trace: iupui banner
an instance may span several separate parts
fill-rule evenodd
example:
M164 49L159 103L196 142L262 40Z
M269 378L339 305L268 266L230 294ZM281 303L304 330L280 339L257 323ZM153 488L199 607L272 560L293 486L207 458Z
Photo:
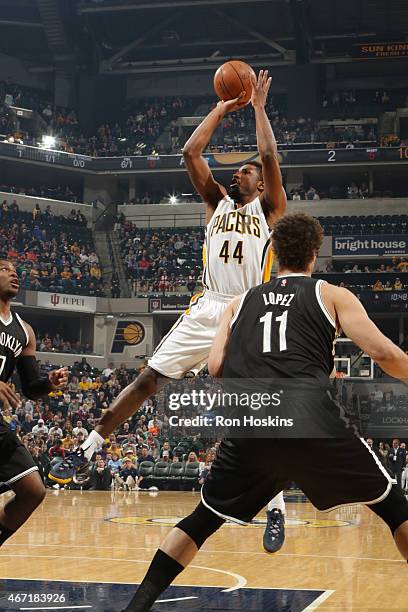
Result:
M384 43L377 43L355 44L352 48L352 57L358 59L378 59L397 58L408 57L408 42L388 42Z
M333 236L332 241L332 256L369 255L374 255L383 256L388 255L395 256L408 255L408 235L389 234L391 235L382 234L384 235L377 235L339 236Z
M87 312L96 312L96 297L74 295L54 293L37 292L37 306L47 308L51 310L65 310Z

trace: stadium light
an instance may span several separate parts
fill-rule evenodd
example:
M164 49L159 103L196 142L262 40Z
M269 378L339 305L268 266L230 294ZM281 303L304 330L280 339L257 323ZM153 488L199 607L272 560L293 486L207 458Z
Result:
M43 135L42 137L42 141L41 146L44 148L51 149L55 147L56 145L56 137L49 135Z

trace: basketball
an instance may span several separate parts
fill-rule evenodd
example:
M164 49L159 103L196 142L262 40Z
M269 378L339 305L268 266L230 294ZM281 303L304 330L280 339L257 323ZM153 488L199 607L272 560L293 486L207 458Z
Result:
M232 60L225 63L218 68L214 76L214 88L216 93L220 100L227 101L238 97L243 90L246 93L242 100L243 105L250 100L252 92L251 74L255 74L250 65L242 61L236 60Z

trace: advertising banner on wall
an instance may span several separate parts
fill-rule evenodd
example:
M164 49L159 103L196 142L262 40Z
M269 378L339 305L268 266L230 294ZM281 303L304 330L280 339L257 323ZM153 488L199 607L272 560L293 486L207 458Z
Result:
M37 306L47 308L51 310L64 310L86 312L96 312L96 297L74 295L54 293L37 292Z
M408 57L408 42L389 42L381 43L373 42L375 43L355 44L352 48L352 56L356 59L384 59Z
M408 235L390 234L384 234L382 235L369 235L347 236L333 236L332 253L333 257L346 256L365 255L384 256L388 255L393 256L404 256L408 254Z
M156 297L149 297L149 312L162 311L173 311L178 310L183 311L187 309L190 303L191 295L187 294L182 296Z

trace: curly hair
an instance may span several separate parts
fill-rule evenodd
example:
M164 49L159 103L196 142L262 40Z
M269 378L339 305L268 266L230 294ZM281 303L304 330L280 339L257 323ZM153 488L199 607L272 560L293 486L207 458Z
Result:
M281 217L274 225L272 237L272 246L281 268L285 268L297 272L304 272L320 249L323 240L324 232L318 220L311 216L304 213L297 212Z

